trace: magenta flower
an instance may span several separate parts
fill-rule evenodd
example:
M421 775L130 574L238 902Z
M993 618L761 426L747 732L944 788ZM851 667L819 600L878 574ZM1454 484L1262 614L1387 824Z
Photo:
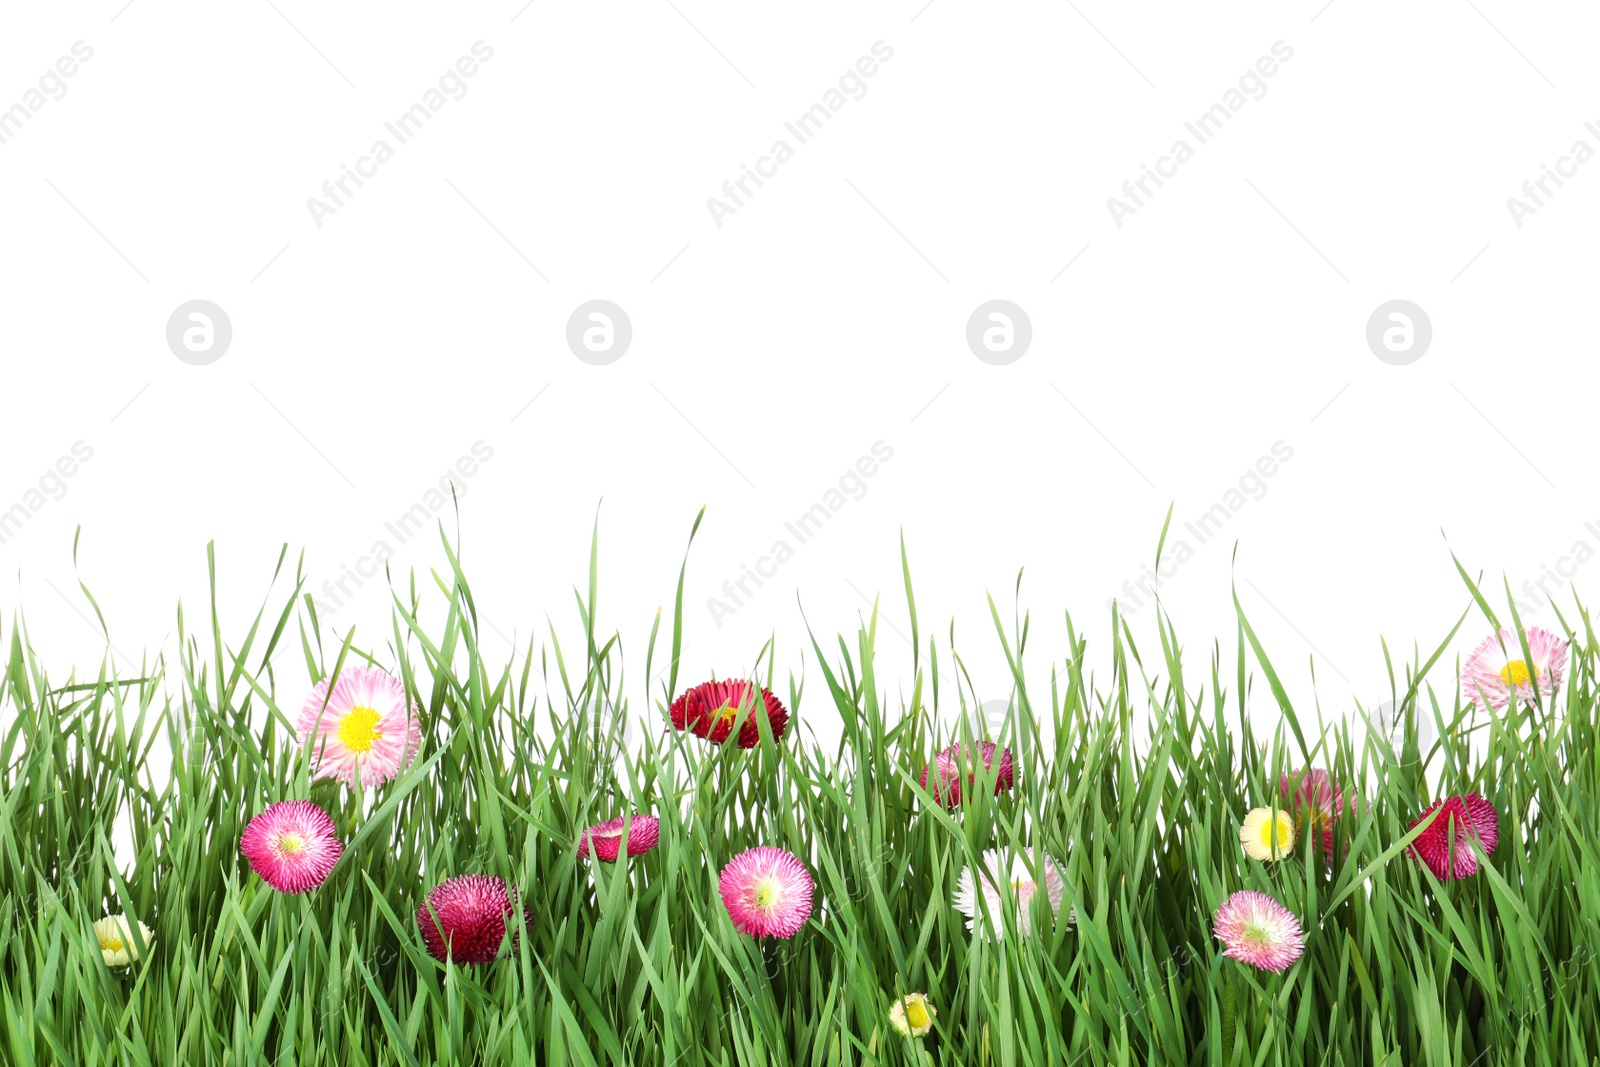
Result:
M1514 699L1519 703L1533 703L1535 686L1544 697L1549 697L1561 682L1568 656L1567 642L1553 632L1533 626L1525 631L1532 663L1522 660L1521 643L1515 630L1505 629L1484 639L1469 656L1462 671L1461 684L1464 698L1482 708L1498 710L1506 707Z
M1343 814L1345 799L1340 788L1324 768L1310 768L1296 775L1293 780L1287 773L1280 778L1281 795L1288 801L1289 814L1310 841L1315 842L1320 829L1321 848L1328 862L1332 863L1334 824Z
M601 860L611 862L617 860L621 849L626 817L619 817L590 827L581 836L578 847L578 854L587 858L592 853ZM659 838L659 819L653 815L631 815L631 826L628 830L626 853L630 856L642 855L655 847Z
M1469 877L1478 871L1479 860L1470 843L1475 840L1485 853L1493 853L1498 837L1498 816L1492 804L1475 792L1462 797L1452 797L1437 801L1426 810L1420 818L1411 822L1409 827L1414 828L1443 810L1413 843L1410 853L1425 863L1437 879L1443 881ZM1450 840L1454 836L1454 850L1452 854Z
M994 791L996 796L1010 789L1014 783L1014 769L1012 753L1006 748L1000 748L993 742L983 742L975 751L959 743L936 753L933 763L924 769L919 780L920 785L931 792L936 800L952 811L960 805L963 781L968 787L975 786L979 762L985 772L993 771L997 750L999 754L999 766ZM933 782L930 786L930 770Z
M1214 935L1225 944L1223 955L1265 970L1282 972L1302 956L1304 937L1296 916L1275 899L1263 893L1245 890L1233 893L1214 914Z
M324 882L341 856L343 847L333 820L325 810L307 799L272 803L248 823L241 837L240 850L254 871L275 890L295 895L316 888Z
M798 858L784 850L772 847L756 847L735 857L722 871L719 880L719 891L736 928L742 932L757 937L774 936L789 939L803 927L812 910L813 882L811 875Z
M503 878L484 875L466 875L449 879L433 889L417 910L418 926L429 953L442 962L451 959L458 964L476 964L493 962L508 932L515 947L518 934L516 895Z
M313 777L333 777L351 786L359 779L361 787L375 787L396 777L417 753L421 738L420 707L408 702L402 681L379 669L370 667L345 667L330 691L326 678L313 689L302 708L297 725L302 743L310 742Z

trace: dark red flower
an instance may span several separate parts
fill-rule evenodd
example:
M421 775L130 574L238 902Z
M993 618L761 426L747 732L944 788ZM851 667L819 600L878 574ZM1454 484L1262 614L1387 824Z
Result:
M689 689L676 699L670 709L672 725L679 730L688 730L698 736L719 744L727 739L742 709L750 701L751 683L741 680L707 682ZM787 727L789 713L769 689L762 687L760 691L761 700L755 702L746 715L738 737L738 746L749 750L760 744L758 716L766 715L774 742L781 739Z
M1476 793L1460 797L1452 797L1437 801L1409 825L1414 828L1443 810L1413 843L1411 853L1427 865L1436 877L1442 881L1469 877L1478 870L1479 862L1471 843L1474 839L1485 854L1493 853L1498 837L1498 816L1492 804ZM1451 836L1455 838L1453 854L1450 845Z
M920 780L922 787L929 790L940 803L952 810L960 805L963 778L968 787L976 784L977 767L972 757L973 753L959 743L937 753L932 764L923 770ZM994 791L995 796L1009 789L1014 785L1013 757L1009 749L999 748L999 766ZM991 742L982 742L976 753L985 771L992 770L998 745ZM933 773L933 783L929 785L930 769Z
M459 965L487 963L495 959L509 929L515 946L518 933L516 895L503 878L481 875L466 875L449 879L433 889L417 911L418 926L430 954L442 962L449 958Z

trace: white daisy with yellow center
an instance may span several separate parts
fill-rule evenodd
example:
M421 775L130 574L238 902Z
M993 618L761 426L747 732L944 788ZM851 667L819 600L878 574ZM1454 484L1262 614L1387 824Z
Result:
M109 915L93 924L93 929L106 966L116 968L126 967L139 957L139 950L126 915ZM153 941L153 931L141 922L136 922L144 946L148 949Z
M1286 810L1264 807L1252 809L1247 815L1238 835L1245 851L1252 859L1263 860L1280 859L1293 853L1295 841L1295 830L1293 822Z
M931 1031L936 1010L923 993L910 993L895 1001L889 1012L889 1020L897 1032L906 1037L922 1037Z

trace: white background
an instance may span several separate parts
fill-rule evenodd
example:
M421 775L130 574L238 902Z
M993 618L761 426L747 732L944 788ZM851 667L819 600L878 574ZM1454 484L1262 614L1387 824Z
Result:
M4 375L0 379L0 510L12 507L80 440L94 455L0 549L2 626L24 610L34 645L57 678L97 662L105 645L73 575L72 533L83 526L76 572L99 599L124 673L145 649L174 651L178 601L203 625L206 541L216 540L226 629L236 643L261 601L281 544L305 550L314 592L386 540L397 580L444 565L436 534L401 543L385 530L480 440L494 456L462 484L462 551L498 657L556 621L571 648L592 520L601 517L601 629L619 630L635 673L656 608L667 611L691 522L709 506L689 563L684 680L743 672L771 633L784 670L812 662L796 595L825 648L883 593L886 688L910 673L897 538L905 530L925 634L955 638L985 700L1010 690L984 595L1009 619L1018 569L1039 679L1063 655L1066 610L1104 663L1109 600L1150 563L1169 503L1175 539L1280 440L1294 455L1162 589L1191 655L1233 645L1231 582L1297 697L1334 712L1387 693L1381 646L1430 653L1468 601L1448 554L1519 589L1583 540L1600 549L1592 476L1593 254L1600 162L1585 166L1518 228L1505 203L1600 120L1591 6L1474 0L1205 4L826 2L778 7L697 0L428 4L106 2L8 7L0 35L0 109L16 103L80 39L94 55L0 150ZM165 343L167 317L190 299L214 300L232 319L232 347L208 367L180 363ZM1427 310L1434 341L1417 363L1392 367L1367 348L1368 315L1397 297ZM567 349L567 317L595 297L626 309L634 340L618 362L593 367ZM967 317L996 297L1025 308L1034 336L1022 359L993 367L966 347ZM894 457L804 546L784 530L880 439ZM405 146L384 131L481 39L494 54ZM880 40L894 53L808 144L784 130ZM1206 145L1184 131L1281 40L1294 54ZM1182 137L1196 155L1119 229L1106 202ZM705 203L781 137L796 155L719 228ZM382 137L396 155L318 228L306 203ZM388 640L388 595L380 577L346 598L329 623L380 649ZM719 628L706 603L782 538L796 555ZM813 728L831 734L821 677L811 668ZM1131 617L1153 668L1154 611ZM1475 619L1455 642L1463 652L1487 630Z

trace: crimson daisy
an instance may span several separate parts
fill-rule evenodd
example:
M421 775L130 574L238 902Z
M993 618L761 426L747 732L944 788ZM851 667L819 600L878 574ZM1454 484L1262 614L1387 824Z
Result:
M755 700L752 683L742 680L705 682L684 692L671 705L670 714L673 727L681 731L688 730L719 745L728 738L741 712L749 706L737 739L738 746L749 750L760 744L759 716L765 715L775 742L783 737L790 714L777 697L764 687L759 690L760 700Z
M515 947L518 934L516 894L503 878L484 875L465 875L449 879L433 889L417 910L417 922L428 951L435 959L469 965L493 962L508 931Z
M1469 877L1478 871L1479 861L1471 843L1475 841L1485 854L1492 854L1498 839L1498 815L1491 803L1476 793L1436 801L1417 819L1410 823L1411 828L1432 820L1413 843L1410 853L1427 865L1437 879L1444 881Z

